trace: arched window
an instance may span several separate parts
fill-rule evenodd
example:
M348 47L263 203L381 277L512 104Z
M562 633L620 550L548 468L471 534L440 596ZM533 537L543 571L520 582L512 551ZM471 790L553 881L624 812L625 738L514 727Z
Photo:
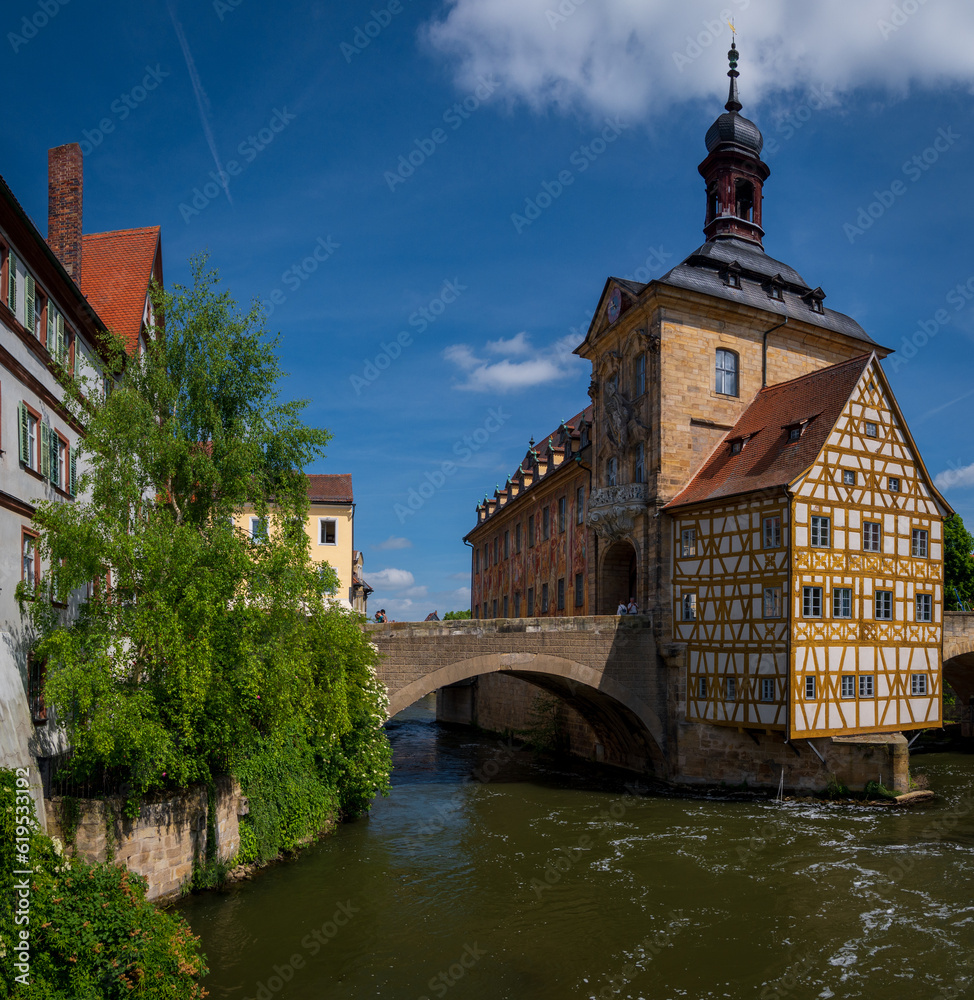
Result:
M716 392L724 395L738 396L738 377L739 361L737 353L719 348L716 353Z
M737 180L735 187L735 215L739 218L751 222L754 220L754 190L753 186L749 181L741 180Z
M606 467L606 486L613 487L617 485L618 475L618 458L612 457L607 460Z

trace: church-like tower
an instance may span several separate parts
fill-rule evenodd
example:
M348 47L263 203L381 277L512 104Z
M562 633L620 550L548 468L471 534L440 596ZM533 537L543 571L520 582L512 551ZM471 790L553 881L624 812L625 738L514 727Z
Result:
M735 41L728 54L730 85L726 111L709 128L705 140L709 156L697 167L706 182L707 210L704 232L708 240L724 237L736 237L750 241L763 248L762 209L763 184L770 174L770 169L760 158L763 145L763 135L755 124L740 114L742 107L738 92L738 52Z

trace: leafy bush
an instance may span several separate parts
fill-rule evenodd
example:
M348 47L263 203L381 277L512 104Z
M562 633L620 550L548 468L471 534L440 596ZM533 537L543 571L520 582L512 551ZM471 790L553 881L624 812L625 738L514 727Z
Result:
M3 769L0 773L0 891L0 996L38 1000L114 1000L134 994L152 1000L189 1000L206 995L197 980L207 972L197 940L182 917L160 910L145 900L146 881L120 867L107 864L92 864L64 857L62 845L34 829L29 837L30 896L29 921L30 947L30 986L19 983L11 948L24 924L15 924L13 872L26 867L15 852L15 774Z

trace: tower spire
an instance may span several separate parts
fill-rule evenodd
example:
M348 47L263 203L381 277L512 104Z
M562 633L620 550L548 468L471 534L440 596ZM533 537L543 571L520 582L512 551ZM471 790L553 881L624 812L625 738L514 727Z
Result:
M736 36L732 41L732 46L728 53L728 57L730 68L727 75L730 79L729 94L728 100L725 107L728 112L736 113L742 111L742 105L739 99L738 86L737 82L739 75L737 68L738 62L738 51L736 47ZM731 29L737 34L732 24Z

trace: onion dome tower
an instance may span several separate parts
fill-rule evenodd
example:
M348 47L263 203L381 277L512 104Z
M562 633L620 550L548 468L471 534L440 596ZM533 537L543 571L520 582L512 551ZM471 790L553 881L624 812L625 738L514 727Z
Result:
M763 184L770 174L770 168L759 158L763 147L763 136L755 124L740 114L742 107L738 93L738 52L735 39L728 54L730 86L726 110L710 127L706 135L707 157L698 168L706 183L707 209L704 232L708 241L731 237L746 240L762 248L764 231L761 226Z

